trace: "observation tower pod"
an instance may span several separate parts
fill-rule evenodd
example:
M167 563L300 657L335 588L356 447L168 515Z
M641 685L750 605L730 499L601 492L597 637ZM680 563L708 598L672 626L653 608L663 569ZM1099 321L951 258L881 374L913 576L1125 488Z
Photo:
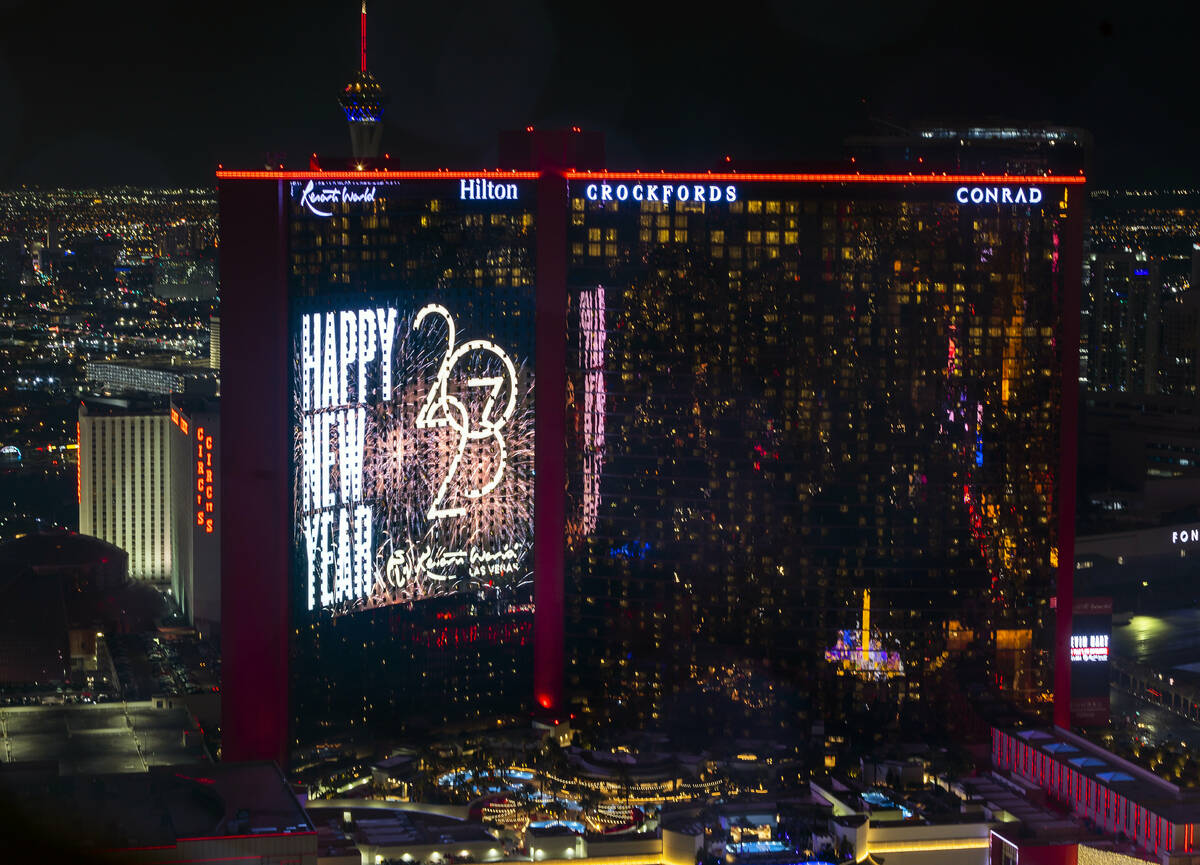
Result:
M382 86L367 69L366 58L366 2L363 0L360 16L360 69L351 81L346 85L339 98L349 126L352 154L355 159L373 159L379 156L381 148L383 107L387 101L387 96Z

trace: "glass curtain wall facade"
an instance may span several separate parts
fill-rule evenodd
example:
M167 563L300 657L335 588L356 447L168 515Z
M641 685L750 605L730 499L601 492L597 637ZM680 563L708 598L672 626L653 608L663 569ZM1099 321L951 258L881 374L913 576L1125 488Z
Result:
M568 695L606 692L642 722L707 715L711 727L747 730L842 716L871 696L939 702L947 670L966 660L977 663L994 686L1027 707L1048 711L1053 689L1054 596L1058 538L1063 354L1077 351L1064 331L1066 284L1060 255L1073 188L1047 185L1037 206L962 202L954 185L741 183L717 202L607 200L587 178L571 180L568 229L570 494L567 570Z

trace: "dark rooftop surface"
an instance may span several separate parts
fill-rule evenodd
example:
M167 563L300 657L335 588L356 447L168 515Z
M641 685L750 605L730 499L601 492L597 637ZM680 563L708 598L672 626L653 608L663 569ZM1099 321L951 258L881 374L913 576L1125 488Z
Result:
M1200 821L1200 790L1182 789L1149 771L1133 764L1083 738L1056 727L1049 730L1037 728L1005 730L1036 750L1088 777L1158 815L1175 823Z
M172 764L191 764L198 770L211 767L199 738L184 745L184 731L194 728L186 708L158 709L147 703L106 703L62 706L0 707L0 771L14 763L44 761L56 764L59 774L143 772L149 767Z
M480 824L423 812L384 808L322 807L320 802L309 803L308 810L315 825L340 820L344 812L349 811L353 820L353 836L361 842L374 845L403 844L419 845L494 840L493 836Z
M4 806L26 819L29 833L48 830L67 836L81 848L107 850L175 844L183 840L239 835L311 833L315 831L279 769L273 763L261 762L208 766L162 766L143 773L58 776L50 766L31 767L11 764L0 767L0 797L7 800Z

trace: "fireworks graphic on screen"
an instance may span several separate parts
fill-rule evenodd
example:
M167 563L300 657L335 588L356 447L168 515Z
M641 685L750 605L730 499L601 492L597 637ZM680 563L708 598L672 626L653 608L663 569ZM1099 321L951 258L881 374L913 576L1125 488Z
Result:
M397 316L389 343L391 363L385 374L364 363L363 382L375 385L367 396L356 394L364 413L362 434L347 440L362 447L359 453L343 453L338 428L330 425L329 458L304 453L302 430L297 432L297 466L317 466L316 473L330 472L329 487L341 487L340 474L348 465L361 476L361 500L370 511L373 557L370 577L361 592L335 592L333 597L310 588L310 606L332 606L342 611L519 584L528 579L528 554L532 543L533 405L532 372L524 358L512 358L504 346L471 332L444 305L427 304L410 317ZM350 350L328 342L326 355L343 353L353 369L342 374L353 381L358 374ZM297 471L297 525L312 512L300 513L305 478ZM330 560L340 555L340 533L328 546ZM297 395L297 418L304 409ZM316 573L327 573L318 562Z

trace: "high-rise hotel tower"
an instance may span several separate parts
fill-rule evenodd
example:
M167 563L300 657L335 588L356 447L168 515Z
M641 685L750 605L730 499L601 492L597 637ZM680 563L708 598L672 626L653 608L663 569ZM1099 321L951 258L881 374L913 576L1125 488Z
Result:
M1030 174L897 173L854 166L822 173L734 170L693 173L605 171L598 139L577 130L506 135L500 171L220 171L222 241L225 756L272 758L346 731L377 735L507 712L563 712L604 692L652 721L690 691L757 710L787 691L786 721L840 717L856 699L941 700L940 677L963 656L982 664L993 688L1035 711L1055 701L1056 721L1065 723L1073 532L1074 447L1083 173L1053 164Z

